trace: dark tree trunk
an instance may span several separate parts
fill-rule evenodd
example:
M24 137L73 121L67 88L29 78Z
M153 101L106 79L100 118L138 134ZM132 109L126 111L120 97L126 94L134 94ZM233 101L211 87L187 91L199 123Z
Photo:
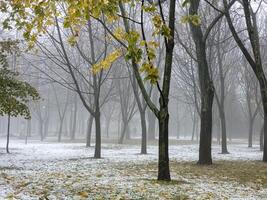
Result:
M147 154L147 134L146 123L146 119L145 112L140 112L141 124L142 133L141 140L141 154Z
M190 22L190 27L193 39L195 43L198 67L198 72L200 84L201 102L201 113L200 120L201 118L200 133L199 158L198 164L212 164L211 146L212 136L212 109L214 94L214 88L213 83L210 77L209 69L206 57L206 47L202 31L200 26L196 26ZM198 15L199 0L192 0L190 3L189 14L192 15Z
M91 142L92 128L93 121L94 117L90 114L90 116L88 120L87 130L86 139L86 147L90 147L91 146Z
M169 117L168 108L161 105L160 111L158 119L159 123L159 142L158 140L159 148L159 153L158 172L158 180L170 180L169 158L168 149L168 129Z
M264 88L262 85L261 88L262 98L264 114L264 130L263 139L264 143L263 148L263 161L266 162L267 162L267 83L265 78L265 84Z
M159 147L158 180L163 180L170 181L171 179L170 175L169 162L169 150L168 152L169 146L168 142L169 132L168 134L169 118L168 108L169 98L170 86L172 66L173 60L174 38L175 20L175 14L176 0L170 0L169 11L169 22L170 36L167 40L165 37L166 54L165 52L165 61L163 79L162 91L160 91L160 95L159 102L160 107L158 115L159 125Z
M229 153L227 149L227 142L226 127L226 122L224 108L221 108L220 114L221 128L222 144L221 142L222 146L222 154L227 154Z
M145 100L150 108L158 118L159 126L159 153L158 162L159 160L158 167L158 180L162 180L169 181L171 180L170 175L169 165L168 146L168 125L169 119L168 106L170 86L172 68L172 64L174 44L175 17L176 0L170 0L169 9L169 17L168 21L169 21L168 25L170 32L169 37L164 37L165 47L166 48L165 61L163 77L162 88L161 89L157 81L157 87L160 93L159 104L160 102L160 109L158 110L150 99L145 89L142 79L138 71L138 65L132 60L134 72L142 93ZM125 29L129 34L129 25L126 19L124 19ZM122 3L120 3L121 13L122 11L122 16L126 16ZM163 11L161 6L161 2L159 2L159 5L161 16L163 16ZM143 17L141 17L141 21L143 21Z
M9 146L10 132L10 115L8 115L8 120L7 133L7 137L6 150L7 153L11 153L9 151Z
M97 108L95 114L95 139L96 137L95 142L95 149L94 158L101 158L101 128L100 113L99 108Z
M200 138L199 153L199 159L198 164L212 164L211 146L212 136L212 112L213 94L213 90L211 90L207 93L209 94L205 94L206 97L203 97L202 101L201 118ZM207 104L205 105L202 104Z

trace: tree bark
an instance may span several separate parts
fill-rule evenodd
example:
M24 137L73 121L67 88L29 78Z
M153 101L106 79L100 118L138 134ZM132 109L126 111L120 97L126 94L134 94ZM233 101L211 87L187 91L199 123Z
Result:
M167 107L162 105L162 102L160 106L160 111L158 119L159 125L159 153L158 172L158 180L170 180L169 158L168 149L168 130L169 116L168 109Z
M222 142L221 140L222 144L221 142L222 148L222 154L227 154L229 153L227 147L227 142L226 127L226 122L224 109L223 107L220 113L221 128Z
M264 86L261 86L262 100L263 104L264 116L264 134L263 138L264 143L263 148L263 161L266 162L267 162L267 83L265 78L265 84L261 84Z
M95 138L96 136L95 143L95 149L94 158L101 158L101 129L100 114L99 107L97 110L96 108L95 117Z
M202 31L200 26L196 26L190 22L190 27L193 39L195 43L198 66L198 72L200 84L201 102L201 113L200 120L201 118L200 133L199 158L198 164L212 164L211 146L212 136L212 109L214 94L214 88L213 83L210 77L209 69L206 56L206 48L205 43ZM190 4L189 13L191 15L198 15L199 0L192 0Z
M146 123L146 119L145 112L140 112L141 124L142 133L141 140L141 154L147 154L147 132Z

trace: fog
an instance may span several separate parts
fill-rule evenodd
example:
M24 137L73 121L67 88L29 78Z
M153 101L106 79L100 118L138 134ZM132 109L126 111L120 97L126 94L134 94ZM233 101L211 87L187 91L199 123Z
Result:
M267 51L267 34L266 1L232 1L224 0L220 2L202 0L178 1L81 1L9 1L0 1L1 10L0 43L0 90L0 199L246 199L263 199L267 197L266 178L267 144L267 83L266 79Z

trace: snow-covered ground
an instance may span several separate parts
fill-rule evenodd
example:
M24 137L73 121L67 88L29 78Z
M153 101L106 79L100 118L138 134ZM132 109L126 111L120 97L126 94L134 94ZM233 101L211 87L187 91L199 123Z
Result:
M231 179L220 180L200 174L197 176L183 170L182 174L174 170L179 163L186 163L193 161L197 161L198 155L198 144L170 146L170 160L172 161L171 170L171 176L174 181L170 183L162 183L156 181L157 146L148 146L148 155L140 155L140 147L135 145L121 145L103 144L102 153L102 159L93 159L94 147L87 148L81 143L67 143L63 144L53 143L38 143L34 141L30 141L27 145L22 141L11 141L10 148L11 154L6 154L4 147L6 142L0 139L0 175L0 199L85 199L200 199L267 199L267 191L264 184L241 183ZM220 154L220 146L213 144L213 160L219 162L222 160L241 162L245 161L252 162L258 162L262 157L262 152L259 151L259 147L247 148L247 144L231 144L228 149L230 153L225 155ZM259 175L263 173L265 180L267 173L267 164L264 172L258 171ZM188 163L184 166L188 168Z

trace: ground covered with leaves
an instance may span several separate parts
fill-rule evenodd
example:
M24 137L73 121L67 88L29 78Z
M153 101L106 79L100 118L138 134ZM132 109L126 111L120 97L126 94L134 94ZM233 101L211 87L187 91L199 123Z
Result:
M200 166L196 164L198 153L198 147L196 144L176 145L170 147L171 172L172 182L161 182L156 180L157 172L157 146L149 146L148 151L148 155L139 155L140 147L135 145L119 145L103 144L103 158L96 160L92 158L94 147L85 148L83 144L72 144L38 143L32 141L26 145L19 141L16 141L11 144L11 154L4 154L4 148L0 148L0 199L52 199L156 199L267 199L267 164L260 161L262 155L257 146L252 148L247 148L245 144L231 144L229 147L230 154L223 155L219 153L221 148L217 145L213 145L213 152L214 164L210 166ZM4 147L4 141L0 141L0 145Z

